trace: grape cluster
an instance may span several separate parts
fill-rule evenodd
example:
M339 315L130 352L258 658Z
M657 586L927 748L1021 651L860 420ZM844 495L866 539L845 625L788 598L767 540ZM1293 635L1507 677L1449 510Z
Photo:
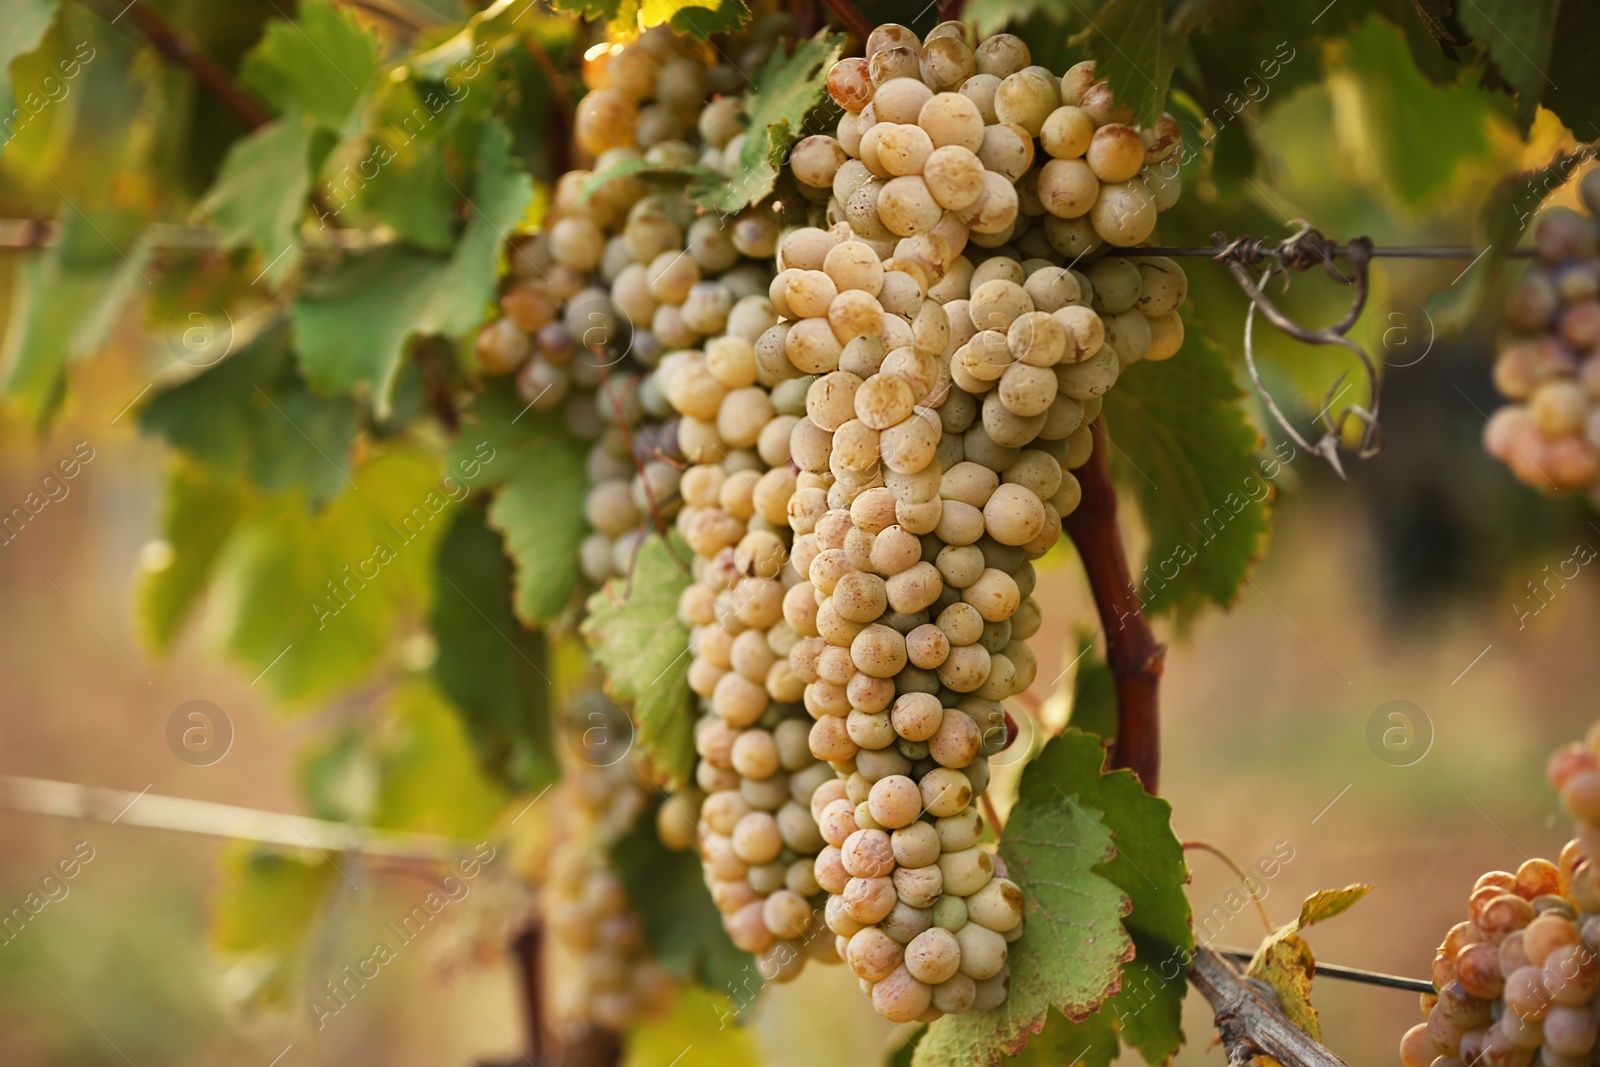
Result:
M1600 474L1600 358L1595 358L1600 339L1600 234L1594 216L1561 209L1544 212L1535 226L1535 246L1538 254L1510 295L1507 312L1508 332L1499 339L1494 372L1495 387L1510 403L1496 410L1485 429L1485 448L1528 486L1547 492L1590 491L1593 497ZM1600 213L1600 171L1590 170L1579 184L1580 197L1591 213Z
M705 711L696 726L697 784L703 792L697 836L708 886L734 944L761 957L762 973L782 982L796 976L806 958L828 958L832 943L815 937L818 887L812 861L823 842L808 807L814 789L834 773L810 754L802 684L789 667L789 654L799 636L783 617L784 590L800 580L789 559L788 505L798 477L790 461L790 430L804 411L805 387L794 379L782 380L758 362L755 344L778 319L764 292L743 297L720 337L662 359L660 378L665 394L680 417L681 445L692 463L680 485L684 503L676 525L693 554L693 580L681 597L678 616L690 629L689 684ZM751 215L735 226L766 222L760 255L771 256L779 231L772 215ZM688 843L682 815L674 812L667 835L669 844Z
M1468 900L1468 919L1451 928L1435 956L1432 972L1436 992L1422 996L1422 1009L1428 1020L1407 1031L1399 1050L1404 1067L1479 1065L1486 1067L1526 1067L1537 1059L1545 1067L1576 1067L1590 1064L1597 1033L1595 1010L1600 987L1600 960L1594 955L1600 940L1600 877L1573 841L1563 852L1559 865L1540 858L1525 861L1516 872L1494 871L1479 877Z
M788 509L796 582L784 593L783 616L798 636L789 659L811 719L809 749L837 773L811 796L811 811L827 844L814 865L835 943L882 1015L898 1023L1000 1005L1008 993L1007 946L1023 934L1024 895L981 841L984 823L974 804L989 784L987 758L1006 743L1004 700L1032 685L1037 661L1025 642L1041 624L1032 562L1054 545L1081 492L1070 471L1088 460L1100 399L1128 363L1176 352L1185 277L1171 261L1101 256L1103 244L1134 245L1151 238L1156 214L1178 191L1156 169L1176 149L1175 129L1140 134L1083 64L1062 80L1030 64L1026 45L1006 34L974 44L960 24L945 23L920 42L905 26L881 26L867 39L864 58L843 60L828 73L829 92L846 111L835 133L805 137L792 150L788 171L826 223L785 232L769 297L781 320L755 343L757 362L805 385L805 414L794 422L788 449L797 473ZM1038 144L1051 162L1033 167Z
M1587 1067L1593 1062L1600 1025L1600 863L1590 859L1600 842L1600 726L1594 727L1584 742L1562 746L1549 759L1546 777L1578 824L1578 836L1564 847L1557 862L1537 858L1525 861L1516 872L1494 871L1479 877L1468 900L1468 919L1451 928L1433 961L1434 993L1423 995L1421 1006L1427 1021L1406 1032L1399 1049L1404 1067L1524 1067L1537 1062L1543 1067Z
M565 759L561 778L545 809L555 812L554 843L548 853L538 900L546 937L544 962L552 1012L558 1025L573 1034L593 1025L619 1031L664 1009L674 988L672 978L650 955L642 926L608 860L608 849L644 813L648 798L631 758L602 765L576 757ZM626 714L594 690L572 702L575 709L606 707L608 719L622 720ZM575 743L566 746L570 754L585 751L576 737L592 725L586 720L567 724Z

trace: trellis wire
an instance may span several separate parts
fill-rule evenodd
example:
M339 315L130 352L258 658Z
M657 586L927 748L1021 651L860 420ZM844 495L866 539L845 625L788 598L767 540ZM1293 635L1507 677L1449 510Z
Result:
M1428 993L1436 992L1431 981L1392 975L1362 969L1322 963L1315 963L1314 976L1332 978L1345 981L1415 992ZM1247 963L1254 957L1254 953L1238 949L1216 948L1218 954L1242 963Z

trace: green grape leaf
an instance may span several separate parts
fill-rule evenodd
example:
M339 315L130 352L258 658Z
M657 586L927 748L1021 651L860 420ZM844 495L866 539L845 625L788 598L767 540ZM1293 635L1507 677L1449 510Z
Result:
M610 845L610 862L644 928L654 958L671 973L695 981L715 992L738 992L740 981L754 971L752 957L733 946L707 891L700 861L694 848L678 852L667 850L657 835L653 807ZM662 803L687 803L680 798L664 798Z
M1493 93L1473 85L1434 86L1411 62L1404 35L1394 26L1373 16L1355 28L1330 49L1336 71L1349 76L1344 91L1360 116L1359 133L1380 174L1379 185L1409 211L1421 211L1448 189L1464 163L1481 162L1491 153L1488 135L1498 103Z
M662 164L642 159L625 159L594 173L583 182L579 195L580 200L587 200L607 184L619 178L630 176L699 182L708 184L724 181L724 175L705 167Z
M313 129L292 115L268 123L230 147L215 181L196 211L214 221L228 247L251 245L262 255L262 276L275 287L300 260L298 229L311 185L309 156Z
M1152 125L1159 119L1166 101L1172 74L1176 66L1182 42L1167 31L1161 0L1107 0L1094 21L1096 31L1089 40L1089 50L1097 75L1108 82L1115 99L1133 109L1140 124Z
M59 0L19 0L7 6L6 17L0 25L0 115L12 115L15 100L10 69L14 60L37 49L43 41L55 18ZM0 152L16 134L10 125L0 122Z
M497 492L488 510L489 524L503 535L506 548L515 564L515 608L517 617L529 625L551 622L569 607L580 584L579 549L588 529L583 507L587 492L586 447L570 433L560 412L536 412L521 400L509 381L499 381L478 397L452 451L453 467L465 475L476 458L487 471L483 484L495 486Z
M756 1067L768 1061L762 1055L751 1029L726 1024L713 1030L707 1022L728 1016L727 1000L715 993L686 985L677 990L666 1013L630 1028L622 1067L674 1067L689 1047L719 1067Z
M237 843L228 847L221 856L219 882L211 901L209 938L214 952L234 965L234 974L245 982L247 1002L262 1007L286 1008L300 999L304 991L313 935L331 890L336 892L343 883L327 860Z
M554 780L557 775L551 733L551 687L545 635L524 629L513 614L513 574L499 534L489 527L484 507L469 502L460 509L440 545L436 568L437 583L430 625L438 646L434 672L437 683L458 711L480 763L494 779L517 791L534 791Z
M1553 83L1548 72L1561 0L1471 0L1456 9L1464 29L1483 46L1503 77L1518 93L1518 119L1525 132L1531 126L1540 98Z
M1115 683L1108 666L1094 650L1094 633L1080 629L1071 647L1077 664L1073 679L1069 721L1073 727L1108 741L1115 740L1117 719Z
M305 114L327 129L343 131L372 88L380 68L376 39L362 28L347 9L326 0L300 0L294 21L274 20L268 23L259 44L245 57L240 76L243 85L285 115Z
M486 832L509 800L506 791L487 778L470 743L462 721L431 683L418 678L403 683L390 698L378 753L378 780L377 799L371 825L378 828L456 838L473 838Z
M447 523L440 516L461 498L448 485L440 489L438 459L398 447L376 453L352 473L354 484L315 515L308 513L299 493L284 493L263 502L229 542L216 576L222 585L220 629L228 650L243 660L262 686L286 701L308 702L365 680L410 624L428 607L435 547Z
M978 34L985 37L1004 30L1010 24L1024 22L1038 16L1055 28L1065 22L1072 13L1070 9L1064 9L1046 0L971 0L962 10L963 19L971 23Z
M1352 884L1342 889L1320 891L1306 898L1296 919L1278 928L1265 938L1246 969L1246 976L1267 982L1278 995L1282 1009L1290 1021L1314 1040L1321 1040L1320 1021L1310 998L1315 959L1309 944L1299 936L1300 929L1343 913L1374 888L1364 884Z
M208 586L222 550L250 510L249 494L237 481L201 464L179 459L171 464L163 501L162 536L171 550L170 558L142 565L135 595L137 626L144 640L157 651L168 651Z
M430 142L383 168L363 192L362 204L376 215L402 239L421 248L436 252L448 252L454 243L453 212L455 194L448 176L441 142Z
M1181 353L1159 365L1135 364L1105 398L1105 420L1112 439L1111 466L1121 482L1135 492L1151 539L1145 570L1137 580L1144 610L1152 614L1175 612L1182 620L1207 602L1225 606L1233 602L1265 547L1270 530L1270 504L1274 491L1267 460L1258 465L1256 454L1263 440L1240 403L1243 396L1224 351L1192 331Z
M1023 889L1027 902L1027 933L1010 947L1011 994L1001 1008L941 1018L930 1025L914 1056L915 1067L999 1066L1002 1053L1016 1055L1044 1026L1052 1008L1072 1019L1087 1018L1116 990L1123 964L1134 956L1134 945L1123 922L1131 904L1126 885L1151 858L1159 843L1140 839L1165 803L1148 799L1129 772L1101 775L1104 754L1097 739L1075 730L1049 743L1026 769L998 851L1012 879ZM1153 897L1151 923L1164 927L1170 904ZM1155 870L1151 877L1176 877L1173 889L1181 899L1181 852L1177 871ZM1114 848L1113 835L1117 823L1127 826L1126 842Z
M690 660L687 629L678 619L678 600L692 579L682 561L688 557L687 548L674 533L671 545L659 535L651 535L638 550L631 575L610 580L588 599L588 615L581 627L596 661L606 670L608 694L631 709L638 728L637 742L655 770L678 787L688 783L694 771L693 700L688 683Z
M673 31L705 41L715 34L736 32L750 20L750 10L742 0L710 0L706 3L698 3L691 0L639 0L639 22L643 29L666 23Z
M134 286L150 283L143 270L148 250L136 239L142 220L128 213L98 214L93 218L67 208L53 245L22 260L8 309L4 346L0 353L0 393L12 399L25 419L43 429L63 399L68 366L96 351L103 343Z
M1078 1022L1073 1022L1056 1011L1051 1011L1043 1030L1032 1038L1016 1058L1005 1061L1007 1067L1107 1067L1117 1056L1119 1049L1118 1037L1109 1012L1103 1009Z
M734 177L691 184L689 197L706 209L731 214L766 197L772 191L787 149L804 133L807 115L826 100L826 73L841 54L844 37L824 31L796 45L791 55L778 46L764 58L750 79L755 89L745 96L745 112L749 122Z
M346 397L321 398L311 394L298 374L290 344L288 320L280 317L227 357L183 382L161 388L146 401L139 413L140 427L223 474L245 477L268 493L303 485L312 503L320 505L348 487L348 453L359 425L360 409Z
M1148 794L1129 770L1098 774L1105 757L1098 739L1071 729L1048 744L1028 770L1041 793L1057 786L1078 796L1078 802L1101 812L1117 849L1116 858L1096 871L1117 885L1132 901L1132 912L1123 921L1136 947L1136 958L1123 968L1121 989L1100 1011L1112 1013L1125 1042L1138 1048L1149 1064L1164 1064L1181 1046L1181 1003L1187 988L1184 976L1194 944L1189 901L1183 890L1189 877L1181 845L1171 828L1171 804ZM1022 798L1027 799L1030 779L1024 775Z
M1576 133L1580 142L1591 142L1600 138L1600 70L1595 63L1592 44L1594 27L1600 23L1600 0L1561 0L1548 71L1552 84L1545 84L1539 103L1556 113L1565 125Z
M478 177L470 202L471 214L461 238L448 259L394 246L346 258L333 267L308 277L306 290L292 306L302 364L313 387L323 391L367 390L379 419L387 417L407 338L417 334L461 335L479 324L495 287L496 256L509 229L519 220L532 195L532 180L509 154L511 134L498 120L486 120L479 129Z

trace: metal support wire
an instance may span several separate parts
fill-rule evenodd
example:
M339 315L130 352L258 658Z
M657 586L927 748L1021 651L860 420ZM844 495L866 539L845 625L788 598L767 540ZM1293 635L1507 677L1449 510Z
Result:
M1434 993L1435 989L1431 981L1391 975L1373 971L1324 963L1317 961L1313 975L1364 984L1423 993ZM1248 963L1255 953L1239 949L1217 948L1217 952L1223 956L1241 963Z

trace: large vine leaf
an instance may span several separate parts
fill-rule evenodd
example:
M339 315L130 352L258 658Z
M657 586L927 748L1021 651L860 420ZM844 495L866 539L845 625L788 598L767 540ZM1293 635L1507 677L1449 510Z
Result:
M246 478L268 493L303 485L311 501L318 506L348 487L349 449L359 426L360 412L356 404L344 397L323 398L311 394L298 374L290 344L288 320L280 317L226 358L185 381L163 388L148 400L139 412L140 427L221 473Z
M379 744L379 777L376 806L370 824L378 828L467 839L486 832L509 799L505 790L486 777L468 739L464 724L435 688L425 680L413 679L400 686L391 698Z
M234 988L244 988L244 1000L257 1006L284 1008L298 1001L305 988L312 934L330 892L344 885L327 859L306 859L295 854L242 844L230 846L222 855L220 879L210 906L210 939L213 950L235 967Z
M1132 108L1141 124L1154 124L1166 103L1171 77L1177 63L1182 42L1168 31L1161 0L1108 0L1095 19L1096 33L1089 39L1089 52L1095 62L1097 75L1107 81L1116 99Z
M300 260L298 229L311 185L309 156L313 129L293 115L270 122L230 146L214 184L196 210L216 224L227 247L251 245L260 253L264 265L261 274L275 287Z
M1086 1019L1117 988L1123 963L1134 955L1134 945L1122 922L1131 904L1113 876L1128 865L1113 845L1111 819L1140 818L1125 812L1112 813L1107 807L1132 803L1126 788L1104 787L1100 770L1104 755L1096 738L1073 731L1051 742L1025 771L999 850L1011 877L1022 889L1027 900L1026 933L1010 947L1010 996L1000 1008L945 1017L930 1025L914 1056L915 1067L998 1067L1002 1052L1015 1055L1043 1028L1052 1009L1074 1020ZM1129 773L1120 772L1136 791L1140 789Z
M56 240L49 248L26 257L17 271L0 362L0 392L17 404L23 417L42 428L61 402L68 366L100 348L133 288L149 281L143 273L148 251L136 238L142 220L124 212L97 214L93 219L76 210L65 208Z
M1113 443L1112 466L1122 482L1136 493L1151 540L1138 590L1146 612L1189 616L1207 601L1224 607L1232 602L1264 548L1270 531L1270 503L1275 491L1265 463L1258 466L1256 454L1262 440L1240 403L1243 396L1223 351L1193 331L1180 354L1156 367L1134 365L1105 399L1105 419Z
M1471 0L1456 9L1463 27L1484 47L1505 80L1518 91L1518 118L1525 130L1531 125L1540 98L1550 85L1550 57L1555 33L1558 8L1563 7L1562 0Z
M770 194L789 147L806 132L806 116L826 99L826 73L841 54L844 37L824 31L797 44L790 55L778 46L764 58L751 77L754 90L745 96L745 112L749 122L734 177L715 182L698 181L690 186L689 195L695 202L715 212L734 213Z
M556 777L550 721L551 684L544 634L524 629L512 613L513 575L499 535L488 526L484 507L469 502L459 511L440 545L436 569L437 585L430 624L438 645L434 677L460 715L481 764L494 778L518 790L535 791Z
M1403 32L1375 16L1354 27L1328 50L1336 71L1336 107L1352 106L1354 121L1346 124L1367 148L1358 155L1372 159L1380 186L1410 211L1420 211L1446 191L1463 166L1483 162L1490 153L1489 131L1500 102L1493 93L1474 85L1436 86L1411 62Z
M519 619L528 624L549 623L569 607L580 582L579 549L588 529L582 508L587 490L585 467L586 447L569 432L560 413L536 412L523 403L509 382L498 382L478 397L452 451L452 468L459 469L474 457L483 462L484 484L497 488L488 510L488 523L502 534L516 570L514 606Z
M274 20L268 23L260 42L243 61L241 83L283 114L308 116L322 126L335 131L343 130L373 87L380 65L376 39L364 30L346 8L323 0L300 0L294 21Z
M752 957L736 948L722 925L721 919L706 890L700 862L694 850L676 852L666 849L655 831L654 807L610 846L611 867L618 875L645 930L653 957L670 972L715 990L731 989L752 965ZM665 798L662 803L685 803L680 799Z
M497 253L510 228L518 221L532 196L531 178L509 154L511 134L500 121L485 120L479 130L478 174L470 204L470 217L455 250L447 259L397 246L345 258L334 267L308 278L306 290L292 305L302 363L314 388L325 391L364 390L380 418L387 418L407 339L417 334L461 335L478 324L494 291Z
M245 662L260 684L285 700L308 701L360 682L393 647L401 631L428 610L435 547L447 522L441 517L456 501L440 484L438 460L413 451L396 449L380 452L353 472L354 485L313 516L293 492L263 500L230 539L218 565L220 626L227 648Z
M638 550L631 575L613 579L588 599L588 615L582 627L596 661L606 670L608 692L619 701L630 705L637 725L637 742L656 770L675 785L687 784L693 773L695 758L692 700L688 682L689 657L688 630L678 619L678 600L692 579L680 561L687 558L687 548L675 535L672 544L653 534Z
M1075 789L1081 802L1100 810L1118 851L1115 859L1097 870L1128 894L1133 910L1123 923L1136 944L1136 958L1124 967L1121 990L1101 1010L1113 1013L1124 1042L1139 1049L1149 1064L1163 1064L1182 1045L1181 1005L1187 986L1183 975L1194 944L1190 905L1183 888L1189 879L1181 845L1171 828L1171 804L1147 793L1130 771L1099 772L1104 756L1098 739L1071 729L1044 748L1036 762L1042 764L1036 774L1070 791Z
M1548 71L1553 84L1546 84L1539 102L1555 112L1567 127L1575 132L1580 141L1592 142L1600 136L1600 68L1594 61L1593 39L1594 27L1600 23L1600 0L1562 0L1556 24Z
M194 461L182 460L173 463L165 486L162 537L171 550L164 559L156 556L141 569L135 599L135 613L142 636L155 650L168 650L208 586L218 557L251 505L250 494L233 479Z
M1315 923L1329 919L1347 910L1374 888L1364 884L1352 884L1342 889L1319 891L1306 898L1296 919L1276 929L1265 938L1246 969L1247 976L1266 982L1277 993L1282 1009L1289 1020L1314 1040L1321 1040L1320 1021L1310 998L1315 959L1309 944L1299 935L1299 931Z

